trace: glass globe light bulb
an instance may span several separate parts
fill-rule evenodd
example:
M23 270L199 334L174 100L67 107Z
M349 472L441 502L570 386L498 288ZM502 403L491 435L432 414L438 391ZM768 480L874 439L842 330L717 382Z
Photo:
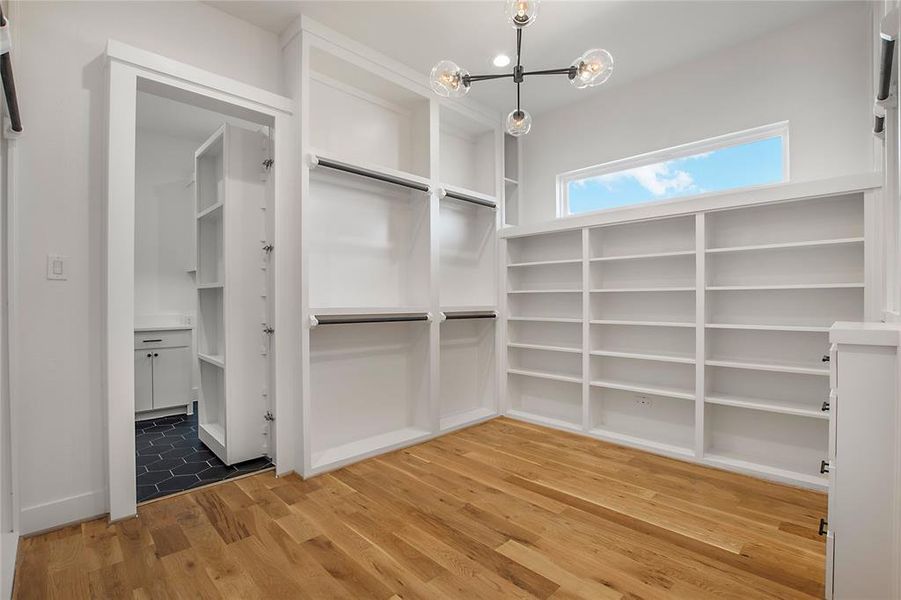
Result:
M512 136L517 137L529 133L532 123L532 117L527 111L521 110L514 110L506 117L505 126L506 132Z
M575 87L579 89L601 85L608 80L612 73L614 66L613 56L607 51L603 49L591 49L584 53L572 63L571 67L575 67L575 76L570 78L570 83Z
M441 97L456 98L461 97L467 94L470 90L470 86L466 80L470 73L452 61L444 60L436 64L432 69L430 75L430 85L432 90Z
M523 28L528 26L535 21L537 15L539 0L508 0L505 9L507 20L514 28Z

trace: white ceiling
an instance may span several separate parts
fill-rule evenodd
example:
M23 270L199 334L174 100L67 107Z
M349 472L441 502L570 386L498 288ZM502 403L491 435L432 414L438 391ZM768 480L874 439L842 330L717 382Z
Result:
M523 63L527 70L566 67L587 48L602 47L613 53L616 66L613 76L605 85L589 90L574 90L564 77L537 77L527 80L522 87L524 109L537 113L584 99L587 95L604 93L605 88L626 83L783 27L837 4L821 0L766 1L752 0L698 1L694 0L648 1L543 1L536 22L523 32ZM499 52L515 53L515 34L505 20L502 1L358 1L210 0L206 3L276 33L283 31L299 14L304 14L427 75L433 63L447 57L475 74L503 72L489 62ZM470 95L476 100L505 112L512 109L515 96L514 86L508 81L494 81L475 84Z

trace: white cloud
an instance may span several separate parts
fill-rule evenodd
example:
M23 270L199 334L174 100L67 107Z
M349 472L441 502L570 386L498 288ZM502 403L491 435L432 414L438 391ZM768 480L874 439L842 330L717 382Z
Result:
M624 179L632 179L655 196L661 196L675 192L683 192L696 187L691 173L678 169L675 165L680 159L658 163L634 168L623 171L602 175L582 180L578 183L598 182L611 189L613 184Z

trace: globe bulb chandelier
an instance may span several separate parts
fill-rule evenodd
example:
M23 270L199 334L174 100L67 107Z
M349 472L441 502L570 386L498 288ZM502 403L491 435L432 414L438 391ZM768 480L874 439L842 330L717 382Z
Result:
M533 75L566 75L574 88L581 89L598 86L607 81L611 75L614 67L613 58L609 52L603 49L590 49L575 59L569 67L534 71L526 71L521 64L522 30L535 22L538 11L539 0L507 0L505 11L507 19L516 31L516 64L511 73L486 75L472 75L466 70L450 60L442 60L433 67L430 74L430 85L433 91L440 96L450 98L459 98L469 93L473 82L496 79L511 78L516 85L516 109L510 112L505 121L505 130L512 136L521 136L528 133L532 124L532 117L528 112L522 109L520 87L525 77Z

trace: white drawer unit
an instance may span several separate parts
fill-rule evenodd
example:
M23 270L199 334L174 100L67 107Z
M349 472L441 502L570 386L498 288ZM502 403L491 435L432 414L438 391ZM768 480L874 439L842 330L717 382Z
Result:
M874 323L836 323L830 331L831 351L830 370L831 392L829 400L830 425L829 456L825 466L829 474L829 495L828 514L820 521L820 534L826 536L826 597L841 600L901 598L901 451L901 427L899 403L901 325Z
M141 413L191 405L192 400L192 352L191 347L192 331L188 329L178 329L164 330L153 329L135 331L135 409L139 418Z

